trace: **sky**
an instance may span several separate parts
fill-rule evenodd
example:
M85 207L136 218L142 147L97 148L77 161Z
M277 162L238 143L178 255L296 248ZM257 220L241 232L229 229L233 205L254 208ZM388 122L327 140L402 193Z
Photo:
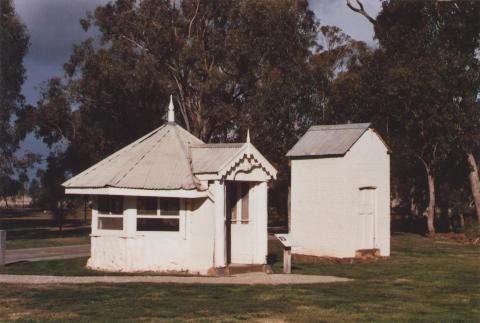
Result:
M35 105L39 97L38 87L45 81L54 76L63 76L63 65L68 59L72 51L72 46L93 35L83 31L78 21L85 16L88 11L93 11L96 6L109 2L109 0L13 0L16 11L27 28L30 34L30 48L24 60L27 76L22 91L28 103ZM310 0L309 4L322 25L335 25L341 28L354 39L361 40L374 45L372 25L364 17L351 11L346 5L346 0ZM49 150L42 142L36 139L33 135L29 135L22 144L20 154L26 151L47 155ZM375 17L380 9L380 0L364 0L365 10Z

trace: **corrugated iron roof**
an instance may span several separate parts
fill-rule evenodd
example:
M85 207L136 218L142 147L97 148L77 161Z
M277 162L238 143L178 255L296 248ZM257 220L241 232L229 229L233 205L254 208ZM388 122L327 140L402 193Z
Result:
M190 147L190 151L191 155L193 172L196 174L205 173L215 173L221 170L221 167L235 156L241 149L244 145L244 143L237 143L233 144L207 144L197 145Z
M63 186L70 188L87 188L110 187L146 189L193 189L197 187L196 179L193 175L188 154L188 146L202 144L203 142L179 126L173 123L168 123L113 154L76 176L65 182Z
M109 187L152 190L201 189L195 174L217 173L231 161L242 156L242 150L250 153L254 152L256 156L264 165L272 177L276 177L276 171L264 157L249 143L234 143L206 144L179 126L174 123L167 123L122 149L106 158L65 182L63 186L67 188L100 188Z
M313 126L307 131L287 154L288 157L317 156L327 156L344 155L363 134L363 133L369 129L371 123L360 123L358 124L322 125Z

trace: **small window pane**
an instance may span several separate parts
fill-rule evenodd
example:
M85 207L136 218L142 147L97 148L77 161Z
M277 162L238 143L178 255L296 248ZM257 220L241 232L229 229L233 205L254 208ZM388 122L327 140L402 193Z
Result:
M138 197L137 200L137 214L142 215L157 215L157 198L155 197Z
M110 210L109 205L109 197L107 196L99 196L98 199L98 212L102 214L109 214Z
M99 217L98 220L98 229L101 230L123 230L123 218L117 217Z
M250 184L248 183L242 183L241 186L241 203L242 207L241 208L241 219L242 223L248 223L249 219L249 194Z
M179 215L179 210L180 206L179 199L177 198L160 198L160 207L161 211L160 214L163 215Z
M121 196L110 196L110 210L111 214L123 214L123 197Z
M157 218L137 218L137 231L179 231L179 218L173 219Z
M230 214L230 221L234 223L236 222L237 218L237 203L238 199L237 188L237 183L231 183L227 186L228 198L228 208L230 211L229 216Z

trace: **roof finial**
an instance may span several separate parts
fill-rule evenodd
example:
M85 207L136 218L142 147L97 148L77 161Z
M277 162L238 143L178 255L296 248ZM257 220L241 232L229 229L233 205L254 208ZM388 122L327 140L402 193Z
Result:
M171 94L170 96L170 100L168 108L168 122L175 122L174 109L173 101L172 96Z
M249 129L247 129L247 133L246 142L249 143L250 143L250 134Z

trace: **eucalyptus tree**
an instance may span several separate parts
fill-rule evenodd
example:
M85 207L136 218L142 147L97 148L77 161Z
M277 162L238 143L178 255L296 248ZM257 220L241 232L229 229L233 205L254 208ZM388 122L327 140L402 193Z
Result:
M442 163L452 151L455 145L461 145L471 167L470 178L472 192L480 220L478 173L473 152L478 145L478 105L477 100L479 84L478 44L480 3L472 1L392 1L382 1L382 9L376 18L372 18L364 9L361 1L357 1L355 7L348 1L349 7L365 16L372 22L379 45L378 49L369 62L356 75L361 86L364 112L376 119L381 116L376 124L383 130L392 146L403 153L416 158L423 167L428 189L428 198L427 219L429 232L435 233L434 223L436 199L436 178Z
M312 110L317 107L315 96L316 89L310 59L317 47L316 42L318 23L306 0L268 1L243 0L239 1L165 0L118 0L99 7L80 21L84 29L96 28L99 36L76 45L68 62L64 65L65 77L53 78L44 83L41 99L33 113L36 126L36 134L53 147L61 145L64 149L56 154L66 170L76 173L163 123L169 95L173 94L177 111L177 122L206 142L243 140L249 127L251 131L252 141L282 170L283 188L286 183L288 167L284 155L311 121Z
M25 80L25 69L23 65L23 59L27 52L29 45L29 37L27 29L18 16L11 0L0 0L0 110L0 176L2 179L2 183L9 183L4 191L10 191L15 185L11 184L15 179L15 173L18 166L25 166L27 162L32 162L33 158L23 158L16 155L15 153L19 147L19 144L28 129L23 127L23 124L14 120L19 116L23 114L27 108L24 97L21 93L21 87Z

